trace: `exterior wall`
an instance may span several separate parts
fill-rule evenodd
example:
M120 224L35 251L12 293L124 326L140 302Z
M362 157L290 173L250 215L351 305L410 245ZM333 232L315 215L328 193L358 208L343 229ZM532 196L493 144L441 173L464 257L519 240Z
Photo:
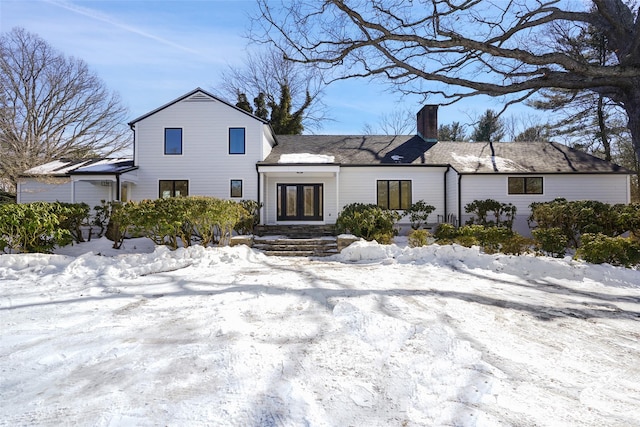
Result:
M458 200L459 202L458 193L458 183L460 175L452 168L447 171L446 176L446 209L447 215L451 215L455 216L455 220L454 225L458 224L459 217Z
M29 203L39 201L49 202L80 203L86 203L91 208L101 204L101 200L109 201L113 200L113 188L116 182L111 182L109 186L103 186L101 181L78 181L72 184L71 179L57 178L42 180L38 180L31 178L22 178L20 184L19 198L18 203ZM75 197L71 194L75 192Z
M38 201L51 202L56 202L56 201L68 203L72 203L72 185L70 179L60 178L53 178L45 180L39 180L32 178L21 178L18 187L18 203L29 203Z
M242 199L258 199L256 162L262 159L269 144L262 122L223 103L212 99L192 101L187 98L153 114L135 123L136 141L135 164L139 166L138 173L138 183L131 189L130 200L154 199L159 197L159 180L189 180L189 195L201 195L225 198L230 198L230 180L235 179L243 180L243 192ZM164 155L164 128L182 128L182 155ZM245 128L245 154L229 154L229 128Z
M101 200L110 201L114 200L115 188L116 183L113 181L104 181L110 185L102 185L102 181L77 181L75 184L75 202L88 204L91 209L101 204Z
M522 234L529 235L530 231L527 222L530 211L529 205L533 202L544 202L553 200L557 198L565 198L570 201L577 200L595 200L610 204L623 203L629 203L629 179L628 175L578 174L535 175L543 177L543 195L508 195L507 180L508 176L521 176L523 175L463 175L461 183L461 199L462 225L472 216L464 212L464 206L475 200L494 199L502 203L511 203L517 207L517 214L513 229Z
M334 224L337 217L336 190L336 179L335 174L323 173L306 173L305 171L304 175L293 174L289 173L273 174L265 174L264 182L265 188L263 204L265 217L263 223L268 225L279 224L296 224L301 222L277 221L277 184L323 184L323 221L317 223L330 224Z
M439 215L445 215L445 196L444 191L445 167L436 167L387 166L383 167L342 167L339 179L340 205L338 212L347 204L356 203L377 204L377 180L412 180L412 202L423 200L428 204L432 205L437 208L429 217L429 222L435 223ZM410 223L407 216L400 221L402 232L405 232Z

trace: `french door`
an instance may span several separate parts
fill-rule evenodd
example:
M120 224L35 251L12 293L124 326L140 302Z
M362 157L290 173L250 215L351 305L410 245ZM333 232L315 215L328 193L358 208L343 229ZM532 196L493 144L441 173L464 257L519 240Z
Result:
M318 221L323 219L323 184L277 184L277 220L294 221L303 221L307 220Z

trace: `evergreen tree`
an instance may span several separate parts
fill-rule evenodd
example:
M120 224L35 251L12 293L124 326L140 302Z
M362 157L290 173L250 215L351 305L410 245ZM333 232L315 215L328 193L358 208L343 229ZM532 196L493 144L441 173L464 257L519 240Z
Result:
M493 110L489 109L481 116L472 134L471 139L476 142L496 142L501 140L504 136L504 126L500 118Z
M248 101L247 97L245 93L238 92L237 94L237 98L238 100L236 104L237 107L252 114L253 114L253 109L251 105Z
M466 138L466 133L464 129L464 125L459 122L454 122L448 125L440 125L438 128L438 141L464 141Z

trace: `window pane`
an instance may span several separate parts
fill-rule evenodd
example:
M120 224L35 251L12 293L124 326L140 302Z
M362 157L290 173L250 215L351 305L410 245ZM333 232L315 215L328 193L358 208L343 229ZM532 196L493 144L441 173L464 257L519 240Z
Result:
M175 189L174 196L178 197L183 196L188 196L188 181L184 180L180 180L178 181L174 181L175 183Z
M277 188L277 216L280 217L282 216L282 205L283 201L282 196L282 185L278 185Z
M242 197L242 180L231 180L231 197Z
M122 183L121 186L120 197L120 201L125 202L129 201L128 200L128 184L124 183Z
M389 181L389 204L388 208L394 210L400 209L400 181Z
M303 216L315 216L314 209L314 186L303 186L304 202L304 211Z
M287 196L286 205L286 216L289 216L293 217L297 216L297 186L286 186L286 198Z
M508 194L524 194L524 178L518 177L509 177L508 180Z
M229 128L229 154L245 154L245 128Z
M159 197L162 198L167 198L172 196L173 190L173 182L171 181L167 181L161 180L160 182L159 189L160 189L159 193Z
M543 194L543 182L542 177L536 177L532 178L527 178L526 181L526 193L529 194Z
M383 208L388 208L388 181L377 181L377 196L378 206L382 207Z
M408 181L401 181L401 209L406 210L407 208L408 210L412 203L411 185L411 181L406 180Z
M182 154L182 129L176 128L166 128L165 131L165 154Z

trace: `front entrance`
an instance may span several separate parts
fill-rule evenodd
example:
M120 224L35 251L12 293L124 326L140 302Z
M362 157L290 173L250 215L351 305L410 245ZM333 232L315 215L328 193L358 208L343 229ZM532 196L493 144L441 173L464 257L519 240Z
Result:
M282 221L321 221L323 218L323 184L277 184L277 198L278 202L277 209L277 220Z

